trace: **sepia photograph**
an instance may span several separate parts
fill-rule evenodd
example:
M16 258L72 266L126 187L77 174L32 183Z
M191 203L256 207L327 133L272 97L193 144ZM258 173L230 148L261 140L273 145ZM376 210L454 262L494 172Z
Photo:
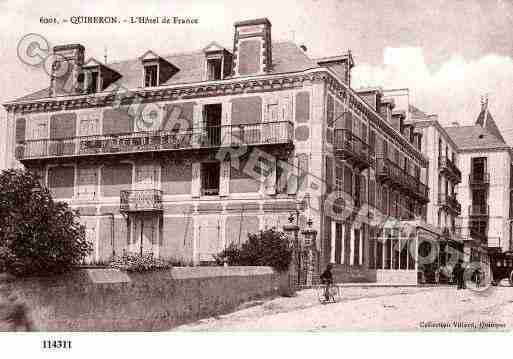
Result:
M513 0L460 0L146 1L0 1L0 11L0 341L18 340L31 331L33 345L41 352L71 352L94 331L106 339L115 332L130 341L134 332L158 342L203 333L191 342L204 343L222 333L268 334L298 333L297 342L307 333L349 341L349 333L363 339L372 333L464 334L470 342L476 333L506 334L513 327Z

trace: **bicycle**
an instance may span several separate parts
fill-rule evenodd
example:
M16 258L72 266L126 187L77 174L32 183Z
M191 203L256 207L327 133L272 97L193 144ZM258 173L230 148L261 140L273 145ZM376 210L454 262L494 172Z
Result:
M326 295L326 288L329 284L319 284L315 287L318 299L321 304L334 303L338 302L340 299L340 289L338 285L336 284L330 284L328 290L328 295Z

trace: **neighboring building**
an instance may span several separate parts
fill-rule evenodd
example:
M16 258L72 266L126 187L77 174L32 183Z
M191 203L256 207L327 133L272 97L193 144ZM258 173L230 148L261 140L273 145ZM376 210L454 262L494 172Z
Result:
M401 121L399 125L402 132L408 135L412 132L420 135L422 139L421 144L421 151L429 160L428 172L429 200L427 207L426 221L431 225L431 238L437 241L431 248L436 251L434 255L437 259L434 268L439 268L451 262L463 257L464 249L464 243L474 243L471 238L462 236L459 226L462 209L457 197L457 186L462 180L462 175L457 166L458 152L457 146L445 130L440 124L436 115L428 115L411 104L408 89L392 89L383 91L386 96L393 99L396 104L396 109L394 113L400 116ZM428 266L422 270L433 271L433 266Z
M301 228L310 217L318 234L319 265L334 261L337 275L348 277L357 272L369 280L415 283L417 279L417 252L405 249L417 247L417 236L406 240L389 232L381 233L381 223L368 223L367 218L377 218L379 211L393 219L413 223L416 230L425 227L426 205L429 200L427 181L427 160L421 153L422 136L407 125L405 132L400 128L405 114L393 113L394 101L385 97L379 88L355 92L350 86L353 59L350 52L344 55L313 60L294 43L271 43L271 24L266 18L235 23L233 53L213 42L201 51L164 57L148 50L135 60L105 64L93 59L84 62L85 49L79 44L55 46L54 52L61 61L55 69L69 68L65 77L52 76L49 87L5 104L7 111L7 164L11 167L21 164L39 173L56 198L68 202L81 213L88 237L95 249L90 261L102 262L124 251L143 252L196 264L212 261L214 255L231 243L239 243L247 238L247 233L270 227L281 229L290 213L298 214ZM353 215L343 221L335 220L327 208L327 194L332 193L349 195L358 210L364 208L367 216Z
M482 103L481 111L474 126L465 126L445 127L446 131L458 147L458 165L462 173L462 182L458 188L458 198L463 207L462 227L471 237L480 238L481 248L466 248L465 258L469 259L498 250L511 250L511 229L512 207L511 195L512 183L512 155L511 148L507 145L489 111L487 100Z

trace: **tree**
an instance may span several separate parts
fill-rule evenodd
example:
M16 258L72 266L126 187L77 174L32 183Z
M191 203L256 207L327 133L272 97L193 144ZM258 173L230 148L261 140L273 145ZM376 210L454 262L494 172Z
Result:
M269 229L253 234L249 234L248 240L240 246L232 244L216 256L217 262L221 263L225 261L230 265L253 266L270 266L279 271L283 271L287 270L292 259L292 247L286 235L273 229Z
M12 169L0 172L0 272L7 272L18 276L56 274L66 271L82 261L92 250L91 245L86 241L84 227L79 222L78 212L71 210L67 203L54 201L48 189L41 185L37 175L26 170Z

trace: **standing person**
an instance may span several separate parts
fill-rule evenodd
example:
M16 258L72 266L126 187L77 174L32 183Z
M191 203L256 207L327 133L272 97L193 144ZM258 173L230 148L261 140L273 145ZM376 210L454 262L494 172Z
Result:
M453 269L453 276L456 281L457 285L457 289L464 289L464 269L462 263L463 263L462 259L459 259Z

